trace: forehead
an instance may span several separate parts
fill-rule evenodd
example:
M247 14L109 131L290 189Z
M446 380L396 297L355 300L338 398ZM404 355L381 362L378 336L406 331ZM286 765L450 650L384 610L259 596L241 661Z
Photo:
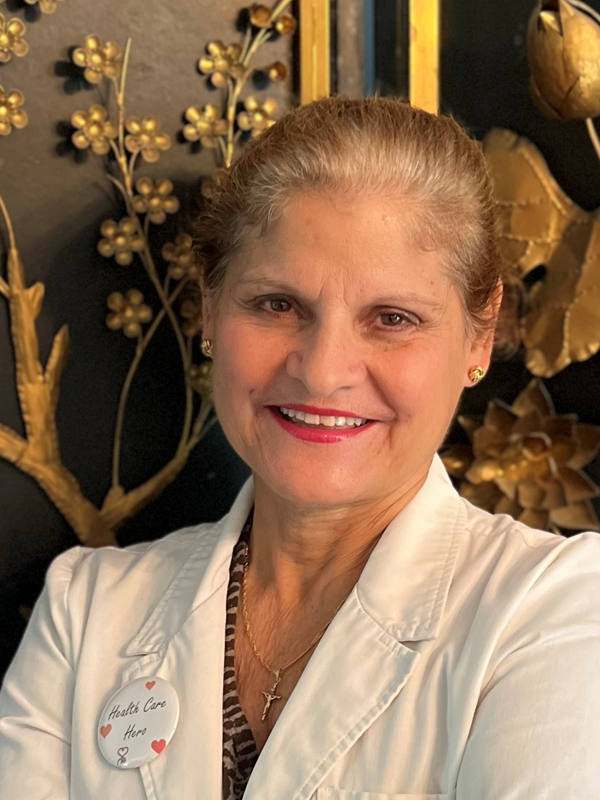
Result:
M426 249L420 244L418 215L409 200L392 199L377 195L354 197L302 194L290 200L278 221L263 235L250 234L244 238L241 250L228 269L230 284L255 282L263 278L292 280L300 286L316 288L328 284L356 288L359 292L373 286L378 292L389 286L393 288L443 290L447 285L444 263L445 252L439 248Z

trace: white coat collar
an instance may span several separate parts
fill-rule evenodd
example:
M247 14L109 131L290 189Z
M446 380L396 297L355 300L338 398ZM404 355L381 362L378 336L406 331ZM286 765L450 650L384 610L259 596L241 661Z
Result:
M398 641L432 640L436 635L447 597L466 516L464 506L449 478L440 458L436 453L423 487L403 511L391 521L371 554L357 584L358 599L367 613L386 631ZM228 582L232 552L254 502L253 478L249 478L242 487L228 514L200 538L196 549L183 566L150 616L124 652L129 656L156 653L175 635L192 612Z

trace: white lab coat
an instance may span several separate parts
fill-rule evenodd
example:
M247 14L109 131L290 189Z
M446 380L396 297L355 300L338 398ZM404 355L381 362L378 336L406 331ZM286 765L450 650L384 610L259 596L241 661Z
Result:
M589 533L567 538L530 529L506 516L491 516L458 497L437 455L422 490L388 526L367 562L360 579L318 645L258 759L244 797L254 799L600 799L600 535ZM0 798L154 799L221 799L222 759L222 696L226 594L232 550L253 502L253 484L250 478L221 522L184 529L158 541L119 550L75 548L56 558L0 697ZM120 770L105 762L97 746L98 717L112 693L134 678L157 675L171 682L180 700L179 728L161 756L138 769Z

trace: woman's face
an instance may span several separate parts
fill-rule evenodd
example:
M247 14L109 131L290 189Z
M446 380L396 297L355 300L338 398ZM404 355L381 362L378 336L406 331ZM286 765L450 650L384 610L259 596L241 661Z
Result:
M326 507L382 501L403 492L423 478L446 433L471 367L488 367L492 336L473 343L466 334L458 291L450 284L443 271L441 251L422 252L411 247L401 206L385 198L338 199L314 194L296 197L280 220L264 238L252 240L230 266L216 308L205 307L203 336L214 340L214 398L220 422L229 442L262 482L279 496L299 504ZM296 410L327 410L318 423L282 415L281 408ZM327 425L343 416L373 421L363 426L340 429Z

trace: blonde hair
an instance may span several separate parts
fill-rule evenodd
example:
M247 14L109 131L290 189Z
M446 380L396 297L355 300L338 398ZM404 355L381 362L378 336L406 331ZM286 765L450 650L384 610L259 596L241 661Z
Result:
M502 273L495 238L495 207L490 179L480 145L451 117L428 113L396 98L370 97L351 99L338 96L319 100L288 112L274 125L246 145L220 182L198 221L195 239L196 251L202 265L204 293L213 296L220 292L228 265L250 236L263 236L281 216L289 203L300 192L316 192L351 196L375 194L403 201L402 213L406 215L409 235L416 246L427 249L442 248L444 264L461 296L467 326L472 334L488 330L494 324L487 312Z

